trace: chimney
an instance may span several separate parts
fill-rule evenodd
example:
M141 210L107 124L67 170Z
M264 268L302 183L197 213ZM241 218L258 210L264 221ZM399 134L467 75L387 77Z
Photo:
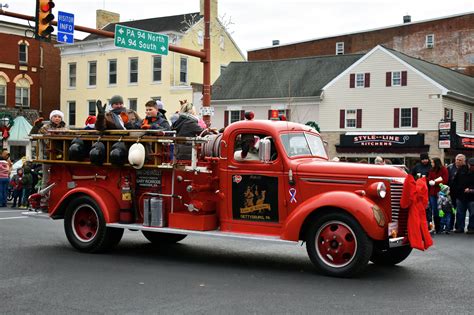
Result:
M280 45L280 41L278 40L272 40L272 46L276 46Z
M403 23L410 23L411 21L411 17L410 15L406 15L404 16L403 17Z
M210 19L211 21L218 18L218 0L209 0L210 2ZM204 0L200 0L200 15L204 16Z
M114 23L118 23L120 20L120 14L104 10L96 10L96 27L97 29L101 29L107 25L107 24Z

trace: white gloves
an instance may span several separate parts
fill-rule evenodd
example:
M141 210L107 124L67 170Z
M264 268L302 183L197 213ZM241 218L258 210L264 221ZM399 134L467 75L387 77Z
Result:
M434 186L435 185L435 181L434 180L430 180L429 183L430 186Z

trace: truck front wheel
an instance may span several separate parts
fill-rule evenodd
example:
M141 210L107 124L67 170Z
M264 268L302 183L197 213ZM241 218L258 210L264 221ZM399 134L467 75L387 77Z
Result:
M147 240L148 240L153 244L173 244L178 242L182 240L186 237L186 235L178 234L164 233L158 232L142 231L143 234Z
M312 262L318 271L327 275L339 277L350 277L355 275L364 269L367 265L372 253L373 243L357 221L351 216L345 213L339 212L334 213L327 213L317 218L311 225L307 233L306 243L308 254Z
M82 252L87 252L91 253L104 251L118 244L122 237L124 230L116 228L107 228L105 220L102 211L93 199L87 196L82 196L73 200L67 207L64 220L64 226L66 235L71 245L75 248Z
M374 264L388 266L397 264L405 260L409 256L413 249L409 246L403 246L401 247L389 248L385 250L379 249L381 248L374 247L372 255L370 259Z

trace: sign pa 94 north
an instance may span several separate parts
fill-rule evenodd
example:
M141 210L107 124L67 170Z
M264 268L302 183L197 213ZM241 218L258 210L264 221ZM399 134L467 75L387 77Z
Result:
M168 55L169 47L169 39L167 35L156 33L138 29L116 24L115 27L115 46L130 49L141 51L149 52L161 55Z

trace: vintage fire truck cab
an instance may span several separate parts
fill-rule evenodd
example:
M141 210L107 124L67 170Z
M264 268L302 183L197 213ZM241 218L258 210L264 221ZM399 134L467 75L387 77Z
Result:
M73 131L34 136L32 140L36 142L37 162L44 163L48 187L31 197L31 202L38 212L31 211L26 215L64 219L65 233L71 245L83 252L98 252L112 247L120 241L124 230L141 231L148 240L154 243L172 243L180 241L188 235L204 235L216 237L248 239L264 242L306 243L308 255L318 271L331 276L353 276L359 272L371 261L377 264L393 265L403 261L412 252L407 240L407 211L399 206L405 174L402 169L395 167L329 161L323 141L318 133L309 126L283 121L248 120L230 124L223 133L191 138L182 138L152 134L141 131L121 131L99 132ZM120 162L112 151L117 142L123 142L129 160ZM105 151L101 160L88 155L101 142ZM185 160L178 160L175 153L186 145L191 153ZM70 147L79 142L82 146L83 156L71 155ZM135 151L137 142L144 147ZM141 161L140 150L145 153Z

